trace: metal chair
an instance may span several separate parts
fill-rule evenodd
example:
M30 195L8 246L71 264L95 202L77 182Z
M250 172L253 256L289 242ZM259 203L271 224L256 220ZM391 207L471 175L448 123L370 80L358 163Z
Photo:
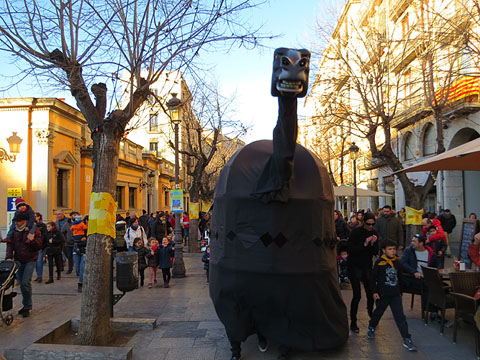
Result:
M457 327L458 319L462 319L467 320L473 323L475 339L476 351L477 359L480 359L480 334L474 320L474 316L480 304L479 300L474 299L474 295L477 289L480 285L480 272L451 272L450 277L453 291L450 293L454 296L455 302L455 314L454 319L453 342L456 343Z
M450 288L449 286L445 286L437 268L427 267L422 266L426 291L428 293L425 312L425 325L428 325L429 304L433 305L441 309L441 319L440 334L443 335L445 322L445 313L447 308L455 308L455 301L452 295L449 294Z

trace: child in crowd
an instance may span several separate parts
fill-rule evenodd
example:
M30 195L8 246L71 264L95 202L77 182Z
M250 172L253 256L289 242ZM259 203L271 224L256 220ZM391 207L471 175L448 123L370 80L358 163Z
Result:
M415 351L416 348L411 339L411 336L408 331L408 325L403 310L401 294L400 295L399 281L401 274L401 267L399 259L396 255L397 249L397 244L392 240L387 239L382 244L383 253L376 261L373 268L370 281L374 300L376 301L376 307L371 317L368 328L367 335L369 339L375 339L375 329L387 307L390 306L394 319L404 341L402 345L410 351Z
M340 284L347 283L349 283L348 274L348 255L347 251L343 250L344 251L340 251L339 255L337 255L337 259L339 274Z
M144 285L144 274L145 270L147 267L146 257L148 250L145 246L144 247L143 240L140 238L135 238L134 241L134 250L137 252L138 256L138 268L140 279L140 283L143 288Z
M429 246L433 250L436 255L437 263L437 269L444 269L444 255L447 248L447 240L444 232L439 232L437 228L433 225L428 228L427 239L425 245Z
M210 246L206 246L206 249L204 253L202 259L203 264L204 262L204 270L206 270L207 284L209 283L209 271L210 253Z
M174 252L175 248L169 242L168 238L164 237L162 240L162 245L159 249L158 254L159 261L159 266L162 270L162 272L164 283L164 288L168 288L171 277L170 270L172 266L172 259L174 256Z
M158 263L158 259L159 243L157 239L155 238L150 238L148 241L148 246L150 250L146 252L147 261L147 265L149 269L149 279L148 288L152 288L152 281L153 279L153 284L157 284L157 279L156 279Z
M83 281L84 266L86 250L86 245L88 225L83 221L82 215L79 214L75 216L75 219L70 228L72 232L72 238L74 242L73 257L75 265L75 269L78 269L78 274L79 278L77 291L82 293Z
M36 221L35 217L35 213L31 207L31 206L26 203L21 197L15 199L16 210L14 216L14 217L18 214L26 213L28 215L28 219L25 230L29 232L28 237L29 240L33 240L35 232L36 226L35 221ZM15 227L15 223L13 220L6 237L3 241L7 242L11 241Z

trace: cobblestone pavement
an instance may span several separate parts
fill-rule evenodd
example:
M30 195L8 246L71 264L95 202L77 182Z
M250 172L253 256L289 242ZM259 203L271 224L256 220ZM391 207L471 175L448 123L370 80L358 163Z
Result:
M138 331L127 345L133 346L133 359L178 360L195 360L230 359L229 345L222 325L218 319L208 294L208 290L200 254L186 254L185 259L188 277L181 279L173 279L170 288L156 287L149 289L145 287L127 294L115 307L115 317L156 318L158 326L154 331ZM435 323L425 327L420 317L419 299L417 295L413 310L410 309L410 295L405 295L404 306L413 340L419 349L413 354L403 348L400 336L388 309L376 330L376 340L369 340L365 337L368 320L364 298L360 304L359 325L361 330L359 334L351 334L346 345L338 349L323 352L307 353L293 352L291 360L310 359L431 359L438 360L455 358L464 360L475 358L475 351L472 325L460 323L457 344L452 344L452 328L446 329L444 337L439 334L439 324ZM0 324L0 354L7 354L7 360L20 358L21 350L16 352L6 349L22 349L66 321L74 317L79 317L81 296L76 291L76 276L66 275L60 280L48 285L34 283L34 310L31 317L25 319L15 314L21 306L21 297L15 298L15 306L13 312L15 319L11 326ZM242 360L277 359L277 346L272 343L267 353L260 353L257 348L256 339L253 335L242 346ZM345 301L348 305L351 298L351 290L341 290ZM453 311L448 310L447 319L453 319ZM44 275L49 273L45 265Z

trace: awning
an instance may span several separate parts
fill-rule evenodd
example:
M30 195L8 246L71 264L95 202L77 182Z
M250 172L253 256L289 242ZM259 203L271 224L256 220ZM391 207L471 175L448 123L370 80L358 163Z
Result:
M343 185L339 185L341 186L334 186L334 195L337 196L348 196L353 197L354 195L354 187ZM357 186L357 197L376 197L391 196L393 195L385 193L359 188Z
M411 166L396 172L396 173L403 172L417 172L422 171L445 170L473 170L480 171L480 138L471 141L423 161Z

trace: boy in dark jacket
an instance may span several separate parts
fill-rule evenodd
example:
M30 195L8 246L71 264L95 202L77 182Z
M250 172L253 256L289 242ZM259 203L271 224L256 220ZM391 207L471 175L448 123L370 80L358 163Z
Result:
M376 307L370 320L367 333L367 337L372 340L375 336L375 329L387 307L390 306L394 319L404 341L403 345L410 351L415 351L416 349L411 339L411 336L408 331L408 325L403 311L402 300L400 291L399 280L402 271L399 259L396 255L397 247L397 243L387 239L382 244L383 255L378 258L375 263L371 274L370 285L373 293L373 297L376 302Z
M135 238L134 243L134 249L137 253L138 255L138 267L142 288L144 285L144 274L146 267L147 269L146 256L148 251L144 245L143 246L143 242L141 238Z

